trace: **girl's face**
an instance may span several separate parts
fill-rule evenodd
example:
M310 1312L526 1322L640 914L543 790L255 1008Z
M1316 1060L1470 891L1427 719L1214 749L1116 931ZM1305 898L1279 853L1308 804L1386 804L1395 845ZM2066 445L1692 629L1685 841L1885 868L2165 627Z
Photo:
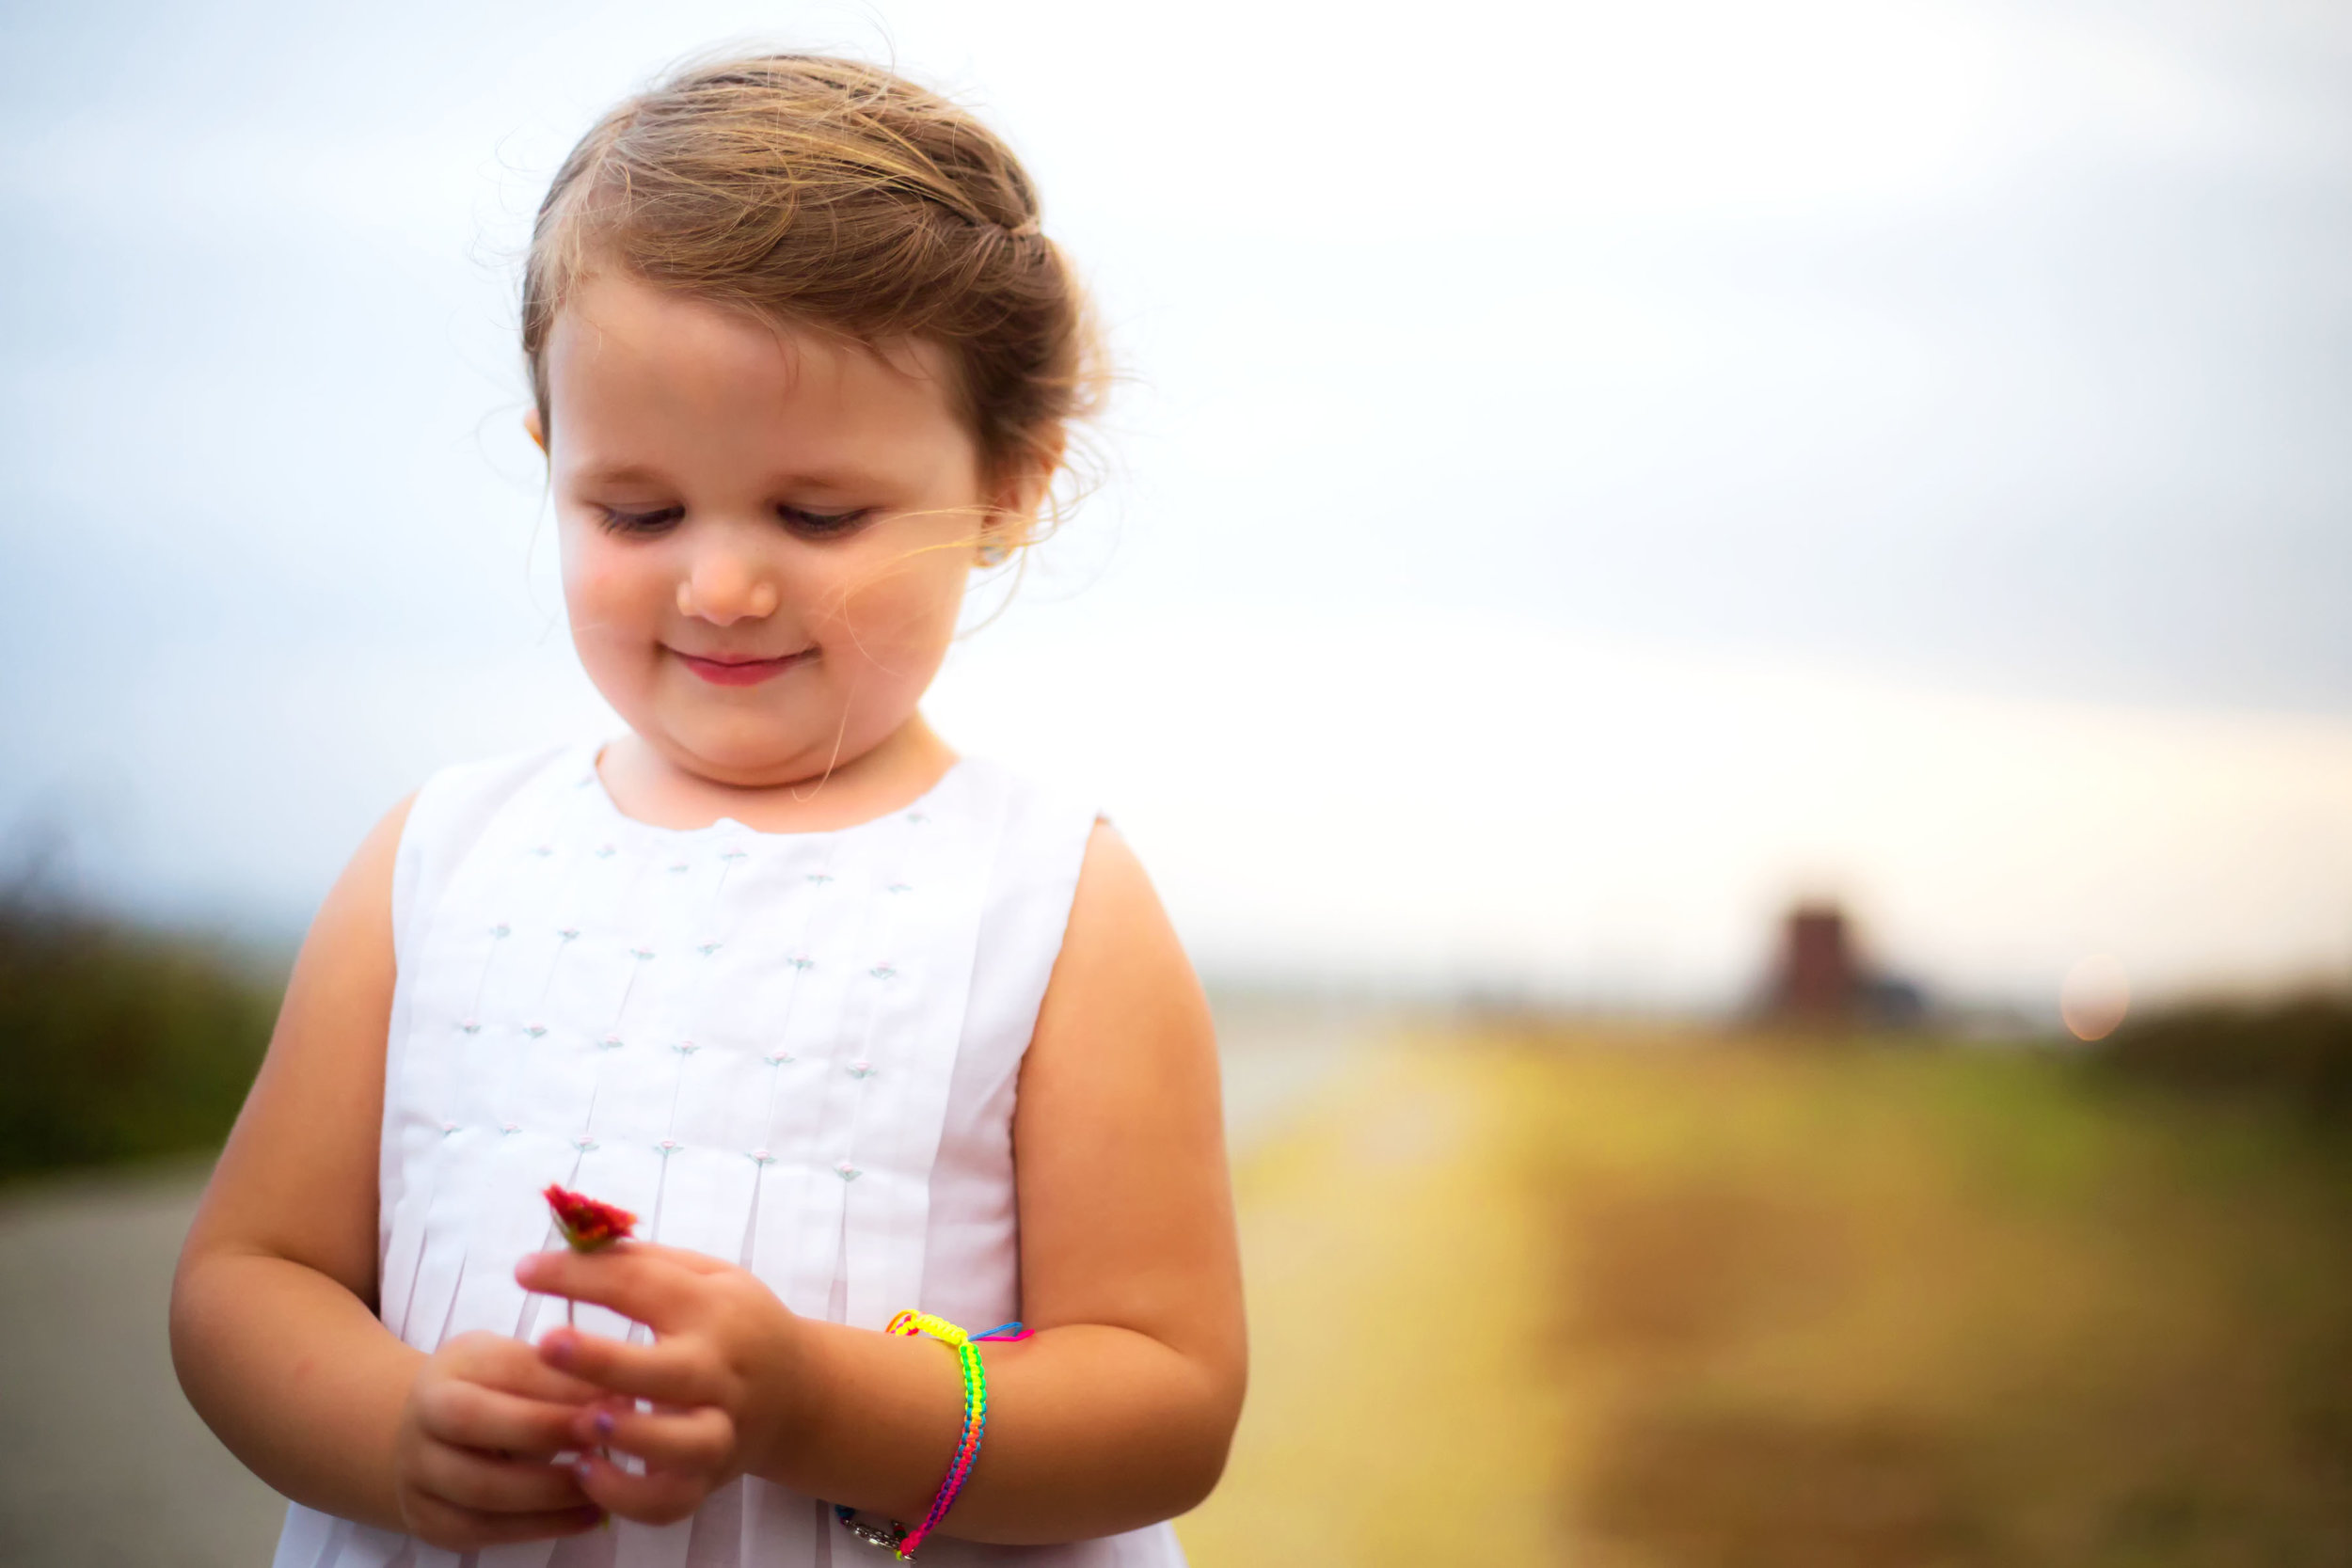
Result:
M978 450L950 404L949 356L935 345L911 341L878 354L606 273L582 282L551 328L546 356L552 429L545 433L559 525L564 594L575 643L592 681L635 732L667 762L715 783L754 787L796 783L856 760L907 725L950 643L985 513Z

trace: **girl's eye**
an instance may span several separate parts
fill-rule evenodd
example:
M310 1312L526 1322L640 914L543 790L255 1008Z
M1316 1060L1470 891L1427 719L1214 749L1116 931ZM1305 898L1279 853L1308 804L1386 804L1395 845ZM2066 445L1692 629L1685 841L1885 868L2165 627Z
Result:
M683 508L674 506L643 513L629 513L608 507L600 508L604 515L604 526L609 532L625 535L643 536L663 533L683 516Z
M806 538L818 539L839 536L851 531L872 515L873 508L861 508L835 514L822 514L793 506L782 505L777 508L778 515L793 532Z

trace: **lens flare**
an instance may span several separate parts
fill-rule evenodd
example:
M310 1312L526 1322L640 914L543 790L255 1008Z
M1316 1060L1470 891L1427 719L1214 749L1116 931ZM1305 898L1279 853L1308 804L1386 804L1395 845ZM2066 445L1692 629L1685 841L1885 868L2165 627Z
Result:
M2061 987L2059 1006L2061 1017L2068 1030L2078 1039L2087 1042L2103 1039L2120 1025L2128 1010L2130 999L2128 980L2122 963L2111 955L2098 954L2082 958L2068 971Z

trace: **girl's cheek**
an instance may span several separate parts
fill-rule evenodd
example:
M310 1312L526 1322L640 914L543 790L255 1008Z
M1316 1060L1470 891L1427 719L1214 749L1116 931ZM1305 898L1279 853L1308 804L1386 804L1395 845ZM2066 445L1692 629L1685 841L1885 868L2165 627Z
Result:
M813 588L809 600L818 637L826 643L871 652L877 641L887 641L888 610L893 586L887 578L864 570L845 570Z
M842 578L833 597L841 622L868 644L923 642L952 635L964 576L961 566L944 553L928 551L909 558L901 548Z
M927 596L878 588L857 597L845 617L842 641L862 652L867 662L894 671L906 663L906 654L920 650L932 640L932 629L940 618Z
M566 602L577 611L584 608L608 612L627 605L644 586L646 573L628 571L627 562L615 557L613 553L590 543L565 550L562 577Z
M567 604L576 610L593 594L598 574L593 562L593 546L584 545L571 529L564 529L561 535L559 563L562 589Z

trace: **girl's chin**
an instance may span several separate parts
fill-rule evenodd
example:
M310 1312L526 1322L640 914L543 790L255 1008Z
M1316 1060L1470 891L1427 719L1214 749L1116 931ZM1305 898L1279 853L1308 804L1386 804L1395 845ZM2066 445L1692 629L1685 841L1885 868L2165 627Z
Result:
M675 724L661 731L656 747L673 766L713 783L739 788L770 788L800 784L829 769L844 767L871 749L873 742L856 735L840 735L829 728L818 734L805 724L772 721L769 723Z
M823 768L825 748L781 748L707 738L673 737L662 749L675 767L712 782L743 788L775 787L792 784Z

